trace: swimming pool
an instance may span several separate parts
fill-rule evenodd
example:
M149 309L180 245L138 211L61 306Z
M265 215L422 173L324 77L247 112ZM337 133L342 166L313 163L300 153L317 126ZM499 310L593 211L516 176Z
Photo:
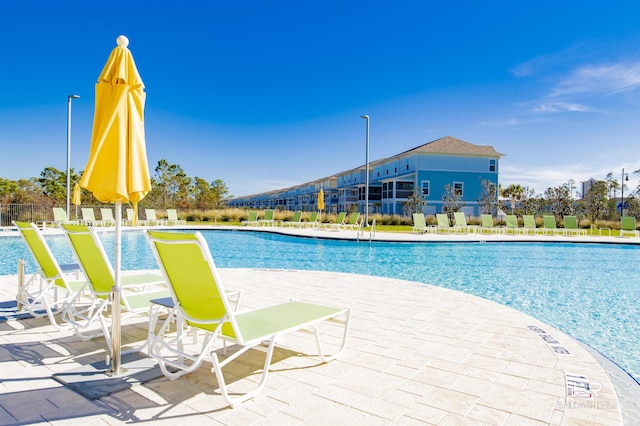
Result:
M300 238L266 233L224 230L203 232L218 267L317 270L355 273L403 279L450 288L479 296L517 309L556 327L590 345L617 363L635 378L640 379L640 269L640 247L627 245L530 243L400 243L362 242ZM123 232L123 269L157 268L150 248L140 231ZM25 245L18 237L0 238L0 275L15 274L18 258L27 260L27 272L32 272L35 267ZM46 237L60 264L73 262L71 252L62 235ZM108 254L112 257L114 241L112 233L101 233Z

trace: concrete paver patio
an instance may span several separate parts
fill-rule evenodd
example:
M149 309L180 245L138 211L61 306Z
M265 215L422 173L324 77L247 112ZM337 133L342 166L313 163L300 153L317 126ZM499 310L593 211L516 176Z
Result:
M554 425L575 424L618 425L623 423L619 400L606 370L582 345L560 331L513 309L467 294L406 281L369 276L323 272L244 269L220 269L227 286L243 290L242 307L256 308L293 299L353 308L348 345L344 357L327 364L319 364L311 336L299 333L284 339L275 354L272 370L263 393L234 409L225 406L207 362L194 373L172 381L163 377L92 402L53 380L50 375L105 358L105 342L101 337L83 343L68 330L57 331L43 318L0 323L0 424L116 424L151 421L161 424L443 424ZM246 381L233 383L241 389L248 381L255 381L263 364L263 353L252 350L224 373ZM123 341L127 346L146 339L146 317L137 317L123 322ZM567 396L567 375L586 376L591 392ZM0 277L0 301L14 298L16 276Z

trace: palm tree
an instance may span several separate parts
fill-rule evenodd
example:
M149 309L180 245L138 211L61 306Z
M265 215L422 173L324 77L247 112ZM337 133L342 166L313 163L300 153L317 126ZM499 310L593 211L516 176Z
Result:
M502 190L502 197L510 198L511 208L511 213L514 214L515 206L517 201L521 200L525 195L524 189L521 185L517 184L511 184L506 188Z

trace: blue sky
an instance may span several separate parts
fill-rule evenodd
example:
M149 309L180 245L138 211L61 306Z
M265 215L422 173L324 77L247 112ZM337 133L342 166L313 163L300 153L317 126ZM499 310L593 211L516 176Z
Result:
M152 170L160 159L180 165L189 176L226 182L232 195L245 195L302 183L360 166L365 162L365 122L360 115L370 115L370 160L385 158L447 135L480 145L492 145L502 154L500 181L503 186L515 183L533 187L538 193L571 180L604 179L607 173L640 170L640 1L616 1L367 1L132 1L100 7L92 1L0 0L0 177L11 179L36 177L47 166L66 169L66 135L67 95L78 94L72 109L72 169L83 170L88 157L94 106L94 85L120 33L126 35L147 92L145 125L148 159ZM630 188L635 188L640 177L630 174Z

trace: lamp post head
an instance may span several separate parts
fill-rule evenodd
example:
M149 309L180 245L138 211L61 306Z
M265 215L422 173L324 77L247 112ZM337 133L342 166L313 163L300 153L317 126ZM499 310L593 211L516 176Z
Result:
M74 95L69 95L68 98L68 100L80 98L80 96L76 94L72 94Z
M369 119L369 116L367 115L362 115L361 118L365 119Z

